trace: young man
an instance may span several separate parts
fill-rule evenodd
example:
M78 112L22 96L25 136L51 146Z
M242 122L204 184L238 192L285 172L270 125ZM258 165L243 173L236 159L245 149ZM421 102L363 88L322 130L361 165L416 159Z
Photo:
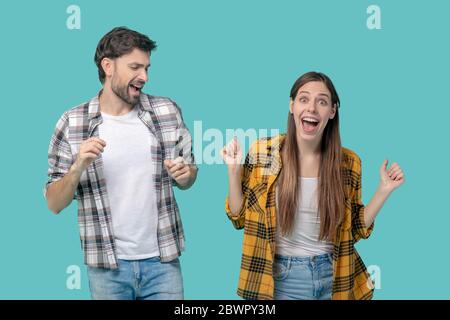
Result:
M57 214L71 203L72 199L77 199L81 242L88 271L92 299L183 299L183 286L180 265L178 258L184 248L184 234L177 205L171 185L184 189L190 188L196 179L197 169L192 151L191 136L185 125L179 108L171 99L143 94L142 89L148 78L151 51L156 48L156 43L146 36L135 31L120 27L112 30L101 39L96 50L95 59L103 89L88 102L66 111L58 121L50 143L48 155L49 162L48 179L44 192L50 210Z

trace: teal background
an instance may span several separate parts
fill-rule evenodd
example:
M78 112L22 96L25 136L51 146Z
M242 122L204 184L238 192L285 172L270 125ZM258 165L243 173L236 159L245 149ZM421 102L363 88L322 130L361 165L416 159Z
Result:
M75 202L57 217L48 210L41 190L46 180L48 143L57 120L66 109L92 98L100 88L93 56L98 40L114 26L124 25L149 35L159 46L153 56L146 92L173 98L182 108L186 124L192 131L194 121L203 121L203 129L216 128L224 132L228 128L277 128L284 132L287 115L289 91L294 80L306 71L317 70L328 74L334 82L341 97L341 130L343 145L357 152L363 160L363 199L367 204L376 189L379 179L379 167L385 157L399 162L406 173L406 183L389 198L377 219L374 233L370 239L359 243L357 247L366 264L379 266L381 270L381 288L375 291L375 299L450 299L450 278L447 274L450 262L448 228L450 217L447 204L449 173L449 159L447 126L450 113L448 93L450 3L445 1L211 1L75 1L11 1L0 3L2 122L0 134L2 144L1 167L2 171L0 241L1 248L0 299L89 299L89 290L79 239ZM226 168L222 165L201 165L197 182L191 190L177 192L187 239L187 248L181 257L186 299L235 299L240 262L242 231L235 231L222 210L227 188ZM369 30L366 26L367 8L371 3L381 7L382 30ZM67 290L66 284L68 265L80 265L82 272L81 290ZM67 8L71 3L81 7L81 30L66 29Z

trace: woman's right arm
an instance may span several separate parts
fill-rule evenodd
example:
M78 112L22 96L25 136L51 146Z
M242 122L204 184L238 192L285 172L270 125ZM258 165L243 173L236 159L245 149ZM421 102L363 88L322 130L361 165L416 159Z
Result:
M242 183L241 178L242 164L240 170L232 170L228 167L229 190L228 195L228 201L231 215L238 215L243 203L244 198L242 191Z
M242 165L242 151L236 138L236 137L222 149L221 154L227 167L229 184L228 197L226 198L225 209L228 216L236 228L240 229L244 227L245 217L245 206L246 198L245 200L246 187L248 184L250 170L248 162Z

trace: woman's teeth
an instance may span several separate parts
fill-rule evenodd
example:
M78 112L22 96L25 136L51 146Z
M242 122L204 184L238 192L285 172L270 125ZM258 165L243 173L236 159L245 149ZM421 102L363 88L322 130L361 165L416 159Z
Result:
M309 133L313 133L317 130L319 122L318 120L312 118L306 117L301 120L304 132Z
M318 125L319 121L315 119L309 118L303 118L302 121L304 123L314 126Z

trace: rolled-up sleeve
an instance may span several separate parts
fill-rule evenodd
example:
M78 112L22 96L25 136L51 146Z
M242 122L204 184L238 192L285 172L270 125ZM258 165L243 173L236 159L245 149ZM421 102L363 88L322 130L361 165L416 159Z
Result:
M52 183L61 179L69 170L73 163L73 157L70 145L67 140L68 118L66 113L58 120L50 142L48 152L48 179L43 189L44 197L47 198L46 196L48 188ZM74 200L76 197L76 192L74 195Z
M174 101L170 100L170 101L175 107L177 111L176 113L177 125L175 132L176 137L176 141L173 152L173 157L182 157L185 163L189 165L195 167L198 173L198 167L195 162L195 155L194 157L192 138L191 134L184 122L181 109ZM180 187L175 179L171 179L172 185L178 187Z
M352 169L355 181L354 186L354 190L351 203L352 217L352 231L354 242L358 242L361 238L365 239L369 238L374 228L374 223L372 223L370 227L366 227L364 220L365 207L362 201L362 170L361 161L359 157L357 157L354 162L354 165Z
M185 162L196 167L195 159L193 149L192 137L189 130L185 124L183 118L181 109L174 101L170 100L174 105L178 111L176 115L177 121L177 126L176 130L177 134L177 141L175 147L175 156L181 156Z
M243 200L240 208L238 213L233 214L230 208L229 203L229 197L227 196L225 200L225 211L228 217L236 229L242 229L245 224L245 215L247 204L249 189L249 184L251 175L254 167L254 163L255 159L254 154L255 145L254 143L246 156L245 160L241 174L241 183L243 196Z

